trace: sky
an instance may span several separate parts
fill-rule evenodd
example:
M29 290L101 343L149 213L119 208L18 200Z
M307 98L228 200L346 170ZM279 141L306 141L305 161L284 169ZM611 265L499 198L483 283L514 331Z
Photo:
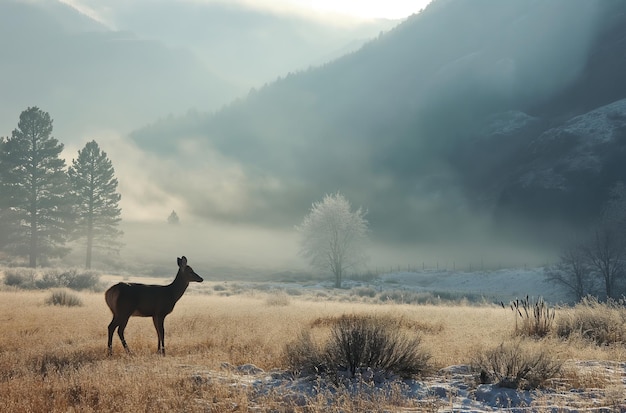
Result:
M360 19L373 19L377 18L396 19L403 19L427 6L433 0L378 0L374 1L352 0L170 0L182 2L219 2L231 4L235 1L251 7L272 10L277 12L313 14L315 17L326 16L330 18L345 17ZM110 24L103 9L101 4L96 5L90 0L60 0L96 20L106 24Z
M374 1L350 0L255 0L256 4L263 3L273 7L294 7L317 12L346 15L359 18L377 18L400 19L407 17L425 7L432 0L387 0L383 1L379 0Z

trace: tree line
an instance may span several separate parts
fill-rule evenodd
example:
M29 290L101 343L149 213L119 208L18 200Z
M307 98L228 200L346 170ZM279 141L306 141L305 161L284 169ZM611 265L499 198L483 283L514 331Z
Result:
M65 146L52 136L53 121L49 114L36 107L29 107L20 114L18 125L12 132L10 137L0 137L0 250L13 255L28 258L28 266L33 267L47 263L50 258L61 258L70 252L67 242L85 240L85 267L91 268L94 249L104 253L118 253L121 246L119 239L122 233L117 227L121 220L120 195L117 191L118 181L111 161L95 140L88 142L68 167L60 156Z

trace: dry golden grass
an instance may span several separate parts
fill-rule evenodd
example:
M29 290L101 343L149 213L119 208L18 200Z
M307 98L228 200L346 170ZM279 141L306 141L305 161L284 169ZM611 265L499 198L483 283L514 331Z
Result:
M125 355L116 335L114 342L114 355L108 358L106 350L107 328L111 316L102 293L76 293L84 304L80 307L47 306L45 302L49 291L0 290L0 323L3 331L0 337L0 412L99 411L246 411L259 406L276 411L328 411L325 398L302 401L286 402L270 395L252 395L250 387L235 385L221 367L223 363L238 365L251 363L265 370L284 368L283 348L303 329L318 325L323 332L324 321L345 313L366 313L401 317L405 326L422 335L422 344L431 355L434 368L470 363L477 353L511 338L513 328L511 312L497 307L455 306L421 306L322 301L292 295L278 306L263 293L223 297L192 285L165 322L167 357L156 356L157 339L151 319L132 317L126 330L126 339L134 355ZM545 339L542 343L564 359L625 361L626 353L623 347L597 347L586 342ZM421 402L402 399L398 394L381 399L359 400L337 392L334 408L338 411L384 411L386 405L414 408ZM196 376L209 377L206 373L220 371L226 380L196 380ZM586 377L576 376L578 382L601 382Z

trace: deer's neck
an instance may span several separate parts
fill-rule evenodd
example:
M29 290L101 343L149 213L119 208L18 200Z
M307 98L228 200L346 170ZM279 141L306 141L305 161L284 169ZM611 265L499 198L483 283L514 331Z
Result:
M180 299L186 290L189 284L189 281L185 280L179 272L174 280L169 286L176 301Z

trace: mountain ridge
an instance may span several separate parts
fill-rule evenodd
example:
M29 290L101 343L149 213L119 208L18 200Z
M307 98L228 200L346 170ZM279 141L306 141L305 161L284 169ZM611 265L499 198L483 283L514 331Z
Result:
M436 0L420 13L352 53L321 67L288 75L216 113L204 117L189 137L170 130L168 137L158 137L158 131L136 131L132 137L145 148L153 143L186 138L225 155L247 172L250 197L267 206L220 218L224 219L262 221L272 224L295 222L310 203L327 192L342 190L358 205L367 205L375 231L384 237L421 239L444 238L465 225L469 234L475 230L470 222L484 222L485 231L497 231L508 226L528 227L535 238L543 239L546 220L557 226L583 226L593 221L612 184L624 175L617 170L598 181L587 175L580 178L575 194L519 185L519 178L539 162L528 144L547 130L557 128L574 117L626 96L625 83L613 65L624 55L619 46L624 33L624 5L617 2L582 1L510 2ZM498 113L515 113L527 120L506 133L484 134ZM213 212L202 203L191 203L194 213L210 217ZM542 159L547 164L557 162L558 150ZM591 97L579 90L593 90L595 85L601 86ZM583 203L580 207L567 208L568 202ZM591 192L584 190L592 182L598 183ZM270 186L256 179L263 174L265 182L275 182Z

